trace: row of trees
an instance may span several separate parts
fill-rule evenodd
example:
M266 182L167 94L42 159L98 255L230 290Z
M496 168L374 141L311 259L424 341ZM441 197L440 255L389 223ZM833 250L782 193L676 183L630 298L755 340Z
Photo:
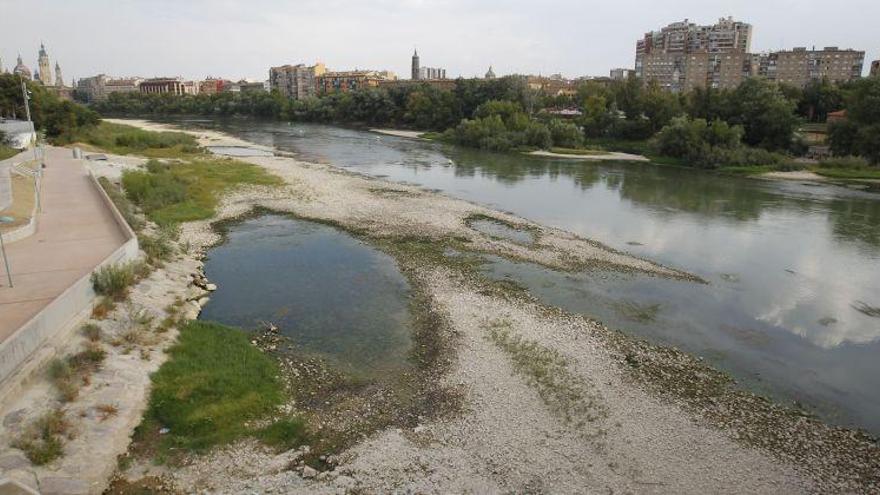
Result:
M78 104L58 98L55 94L38 83L26 82L27 90L30 94L30 113L36 129L42 130L48 137L57 138L64 138L72 136L81 128L96 125L100 120L99 116L95 111ZM0 115L11 118L15 117L23 119L26 113L20 77L10 74L0 74Z
M191 96L116 94L94 106L100 113L132 115L159 114L246 115L315 122L348 122L405 127L443 132L448 139L465 145L500 150L526 146L544 148L552 146L576 147L591 139L670 141L673 137L699 138L699 144L686 155L673 155L709 166L727 161L739 164L776 160L777 156L750 150L755 147L769 152L801 154L807 147L796 131L803 122L822 122L831 111L849 108L851 117L846 125L835 126L831 135L832 149L839 154L861 154L876 162L880 150L876 114L862 108L876 108L878 77L839 86L820 80L801 90L759 78L748 79L732 90L698 89L686 94L674 94L636 79L603 84L588 80L579 86L575 95L545 97L529 89L523 78L508 77L495 80L458 80L452 91L443 91L427 85L370 89L291 101L275 93L227 94ZM550 118L545 108L579 108L583 114L572 123ZM737 147L721 146L708 138L724 128L738 138ZM658 152L668 154L675 147L657 143ZM696 133L699 124L707 128Z

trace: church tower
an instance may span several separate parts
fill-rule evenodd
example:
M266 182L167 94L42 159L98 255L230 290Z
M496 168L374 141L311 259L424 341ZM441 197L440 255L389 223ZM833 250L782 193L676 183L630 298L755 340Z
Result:
M43 44L41 42L41 47L39 53L38 63L39 79L45 86L52 86L52 73L48 55Z
M420 64L419 57L416 49L412 58L412 63L411 80L418 80L420 77Z
M55 71L55 83L56 87L64 87L62 72L59 64L56 60Z
M17 59L17 64L13 70L13 74L17 75L27 80L31 80L31 72L29 68L23 64L22 58L20 54Z

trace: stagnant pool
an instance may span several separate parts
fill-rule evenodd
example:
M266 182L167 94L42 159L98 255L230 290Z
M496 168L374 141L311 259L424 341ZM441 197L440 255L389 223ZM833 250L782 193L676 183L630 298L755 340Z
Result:
M353 374L377 376L409 366L407 359L410 346L409 286L393 259L381 252L334 228L278 215L265 215L229 225L225 242L210 251L204 267L207 277L219 286L199 318L248 329L260 327L264 322L274 324L302 351L319 354L341 369Z

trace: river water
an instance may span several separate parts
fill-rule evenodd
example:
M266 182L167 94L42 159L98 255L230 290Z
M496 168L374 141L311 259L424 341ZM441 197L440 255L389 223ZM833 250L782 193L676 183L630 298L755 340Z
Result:
M267 215L228 225L225 242L210 250L205 266L206 277L219 285L199 318L252 330L268 323L274 324L295 343L299 350L320 355L347 373L358 376L382 376L406 368L411 345L411 325L409 309L409 286L392 258L332 227L275 215Z
M655 342L675 345L700 356L734 375L743 385L787 403L797 402L827 420L880 434L880 318L870 316L867 306L880 307L880 196L833 186L726 177L694 170L633 163L590 163L490 153L336 127L246 120L220 120L190 124L216 129L256 143L296 153L301 159L328 163L366 174L414 184L514 213L540 223L565 229L630 253L695 273L710 282L707 286L646 277L595 273L565 274L491 258L485 268L489 276L515 279L547 302L597 318L609 325Z

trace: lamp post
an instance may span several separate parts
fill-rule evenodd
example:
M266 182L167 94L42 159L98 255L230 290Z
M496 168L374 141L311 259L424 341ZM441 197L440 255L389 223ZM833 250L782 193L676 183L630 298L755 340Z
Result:
M13 287L13 283L9 266L8 258L5 249L5 245L3 241L2 232L0 232L0 252L3 258L7 275L9 286L11 288ZM0 216L0 224L6 224L11 223L15 220L11 217L5 216Z

